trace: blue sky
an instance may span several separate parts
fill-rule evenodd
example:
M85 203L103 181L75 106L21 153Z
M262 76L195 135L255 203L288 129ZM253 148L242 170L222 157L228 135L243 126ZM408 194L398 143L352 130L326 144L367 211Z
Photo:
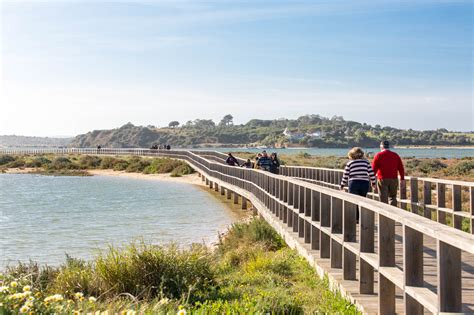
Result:
M239 124L253 118L270 119L283 117L294 118L304 114L341 115L347 119L402 128L429 129L473 130L473 5L468 1L364 1L88 1L7 1L1 3L1 97L0 134L47 135L73 135L91 130L117 127L129 121L135 124L165 126L171 119L183 122L197 118L211 118L217 121L230 112Z

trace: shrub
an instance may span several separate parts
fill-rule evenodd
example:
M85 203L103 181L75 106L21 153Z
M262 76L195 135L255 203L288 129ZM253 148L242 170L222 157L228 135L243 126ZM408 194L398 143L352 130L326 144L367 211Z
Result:
M259 242L266 250L274 251L283 248L285 244L284 240L279 235L269 224L262 219L257 219L253 218L249 223L237 223L233 224L226 237L222 242L223 248L231 247L236 248L240 246L240 244L252 243Z
M93 265L82 260L73 258L67 255L66 256L66 263L60 267L60 269L50 288L51 293L60 292L66 296L72 298L76 292L80 292L86 295L99 296L102 292L100 279L95 276L94 272Z
M85 169L93 169L98 168L101 164L102 161L100 157L96 156L94 156L84 155L79 158L79 164L80 168Z
M77 169L77 166L73 164L71 160L66 157L57 157L49 164L47 166L48 169L60 170L63 169Z
M201 245L195 245L187 250L181 250L176 245L164 246L154 246L141 243L129 245L126 249L120 250L111 247L108 252L100 256L96 261L96 273L103 280L106 291L112 294L128 293L141 298L165 297L170 298L184 298L191 301L204 297L214 284L214 274L211 268L212 260L208 249Z
M462 161L449 168L448 172L452 175L458 176L463 175L474 175L474 160L462 160Z
M42 167L51 163L51 161L45 157L41 156L40 157L36 157L31 160L27 161L25 165L27 167L33 167L37 168Z
M150 161L146 159L142 159L137 157L135 159L135 157L131 159L130 158L129 164L126 169L126 172L135 172L139 173L144 171L144 169L150 165Z
M9 155L0 155L0 165L4 165L9 163L15 161L15 158L13 156Z

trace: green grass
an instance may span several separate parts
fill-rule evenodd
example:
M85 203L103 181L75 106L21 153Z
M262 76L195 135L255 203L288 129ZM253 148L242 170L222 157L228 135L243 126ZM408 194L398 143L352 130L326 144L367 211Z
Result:
M234 224L214 249L199 245L182 248L172 244L167 246L154 246L138 242L121 249L111 247L92 261L88 262L67 257L64 264L56 268L40 266L36 263L22 264L9 268L4 275L0 275L0 286L6 286L7 290L2 293L0 287L0 313L13 314L26 305L32 310L46 314L79 310L83 312L94 312L98 310L107 310L114 313L133 311L146 314L174 314L184 308L188 313L205 314L298 314L319 312L353 314L357 313L355 307L341 297L329 290L328 281L317 276L313 268L293 250L287 247L277 233L261 219L254 219L249 222ZM22 292L25 285L31 285L31 295L13 299L15 293ZM60 295L49 299L58 300L45 302L46 297ZM13 281L19 282L15 288L9 284ZM29 296L35 296L34 300L29 301Z

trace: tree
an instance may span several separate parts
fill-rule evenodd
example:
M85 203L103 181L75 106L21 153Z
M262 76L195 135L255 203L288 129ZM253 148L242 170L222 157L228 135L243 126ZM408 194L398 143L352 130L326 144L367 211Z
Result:
M224 126L233 125L233 116L229 114L228 114L226 115L222 118L222 119L219 124L220 126Z
M172 121L169 123L169 127L174 128L180 125L181 124L177 121Z

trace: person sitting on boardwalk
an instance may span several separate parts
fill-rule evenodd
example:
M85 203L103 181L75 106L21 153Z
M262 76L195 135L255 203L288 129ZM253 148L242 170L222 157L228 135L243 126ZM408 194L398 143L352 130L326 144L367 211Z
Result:
M276 174L280 173L279 172L280 163L278 157L277 158L277 153L273 152L270 157L271 159L270 172Z
M228 153L228 156L226 160L226 164L230 165L231 166L240 166L238 160L231 154L233 153Z
M242 164L242 167L248 168L252 168L253 166L253 164L250 159L246 159L248 160Z
M358 195L366 197L370 186L371 182L374 187L376 182L375 174L369 161L364 158L364 153L362 149L358 147L355 147L349 151L348 156L350 160L346 165L344 169L343 177L340 186L341 191L347 185L349 193Z
M272 161L269 156L268 156L266 151L263 151L262 154L257 163L259 169L270 171Z
M398 154L389 150L390 146L389 141L386 140L381 142L380 147L381 151L375 155L372 165L374 171L377 176L378 181L377 182L378 192L381 202L388 203L390 197L390 204L397 207L397 192L399 181L398 183L397 173L400 173L400 180L404 182L404 168L402 160Z

